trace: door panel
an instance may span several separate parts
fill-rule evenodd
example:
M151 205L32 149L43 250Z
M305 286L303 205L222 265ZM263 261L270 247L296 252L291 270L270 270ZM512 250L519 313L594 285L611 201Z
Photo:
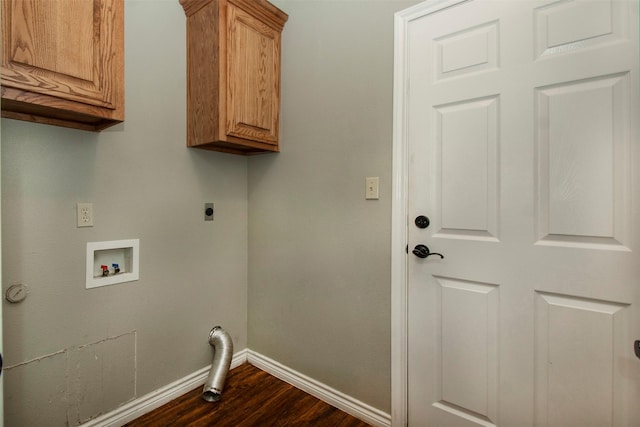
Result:
M472 100L446 105L435 106L436 122L435 156L440 159L440 171L436 172L436 188L441 193L436 195L441 211L440 237L476 238L493 239L497 238L498 215L497 148L499 98L493 97Z
M541 5L534 8L534 25L536 48L535 47L536 57L552 54L561 54L570 50L583 49L617 41L622 41L630 36L627 17L627 5L619 1L581 1L577 2L569 1L557 1ZM568 21L572 25L566 25Z
M452 404L460 408L464 408L489 420L497 417L498 357L498 318L499 298L498 287L490 284L443 278L435 278L438 287L442 336L439 345L442 356L441 389L442 400L441 405ZM472 351L459 351L465 347Z
M540 124L538 128L537 143L539 155L539 172L538 215L539 237L543 242L566 246L588 247L592 245L607 245L611 249L629 250L625 245L630 239L630 213L629 136L626 128L630 119L628 115L629 93L629 73L624 72L575 82L564 83L536 89L536 121Z
M615 417L623 412L623 407L615 408L616 404L624 401L624 385L616 373L625 368L614 357L627 352L625 344L625 326L631 323L629 305L606 301L537 292L535 305L536 317L536 373L535 378L536 400L536 425L565 426L569 425L600 426L612 425L617 419L619 425L624 425L623 418Z
M640 231L632 219L640 217L638 189L640 185L638 54L638 3L634 1L428 1L406 26L406 134L408 150L408 246L424 244L445 258L407 256L408 421L411 426L633 425L640 416L640 362L633 353L633 342L640 330ZM432 222L425 230L413 226L413 217L426 214Z

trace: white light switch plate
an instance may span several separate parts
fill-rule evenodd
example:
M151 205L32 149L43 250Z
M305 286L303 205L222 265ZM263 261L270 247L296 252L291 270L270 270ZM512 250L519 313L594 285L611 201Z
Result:
M379 177L366 177L366 186L365 199L370 200L379 200Z

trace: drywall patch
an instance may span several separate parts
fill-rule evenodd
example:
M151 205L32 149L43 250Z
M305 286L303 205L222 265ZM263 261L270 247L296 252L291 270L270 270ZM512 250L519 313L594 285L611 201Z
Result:
M5 383L5 416L8 425L79 425L102 414L110 411L134 399L136 391L136 331L127 333L78 347L63 350L12 366L8 366L3 371Z
M67 369L67 389L69 396L68 418L70 425L79 425L97 416L107 412L135 398L136 368L135 352L136 332L131 332L122 335L80 347L69 351Z
M67 420L66 407L66 351L62 351L43 356L36 359L3 369L5 402L5 416L7 425L24 426L66 425Z

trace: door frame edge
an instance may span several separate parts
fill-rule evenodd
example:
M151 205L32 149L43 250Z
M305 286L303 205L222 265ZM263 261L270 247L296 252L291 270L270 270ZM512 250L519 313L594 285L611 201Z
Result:
M406 44L406 35L409 9L395 13L394 19L394 51L393 118L392 169L391 262L391 426L406 426L408 411L408 382L407 335L408 329L407 320L407 263L406 248L408 236L406 222L408 206L408 146L406 138L406 91L409 85L405 78Z
M408 426L409 405L408 384L408 284L408 242L409 160L408 122L407 118L409 82L407 75L408 45L408 27L411 22L431 13L469 0L426 0L394 14L393 120L392 169L391 262L391 426Z

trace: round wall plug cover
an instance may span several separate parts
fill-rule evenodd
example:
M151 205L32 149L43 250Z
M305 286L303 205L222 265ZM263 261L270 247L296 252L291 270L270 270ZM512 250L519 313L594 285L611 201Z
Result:
M27 296L27 289L26 285L20 284L16 284L9 287L5 292L5 299L10 303L19 303L23 301Z

